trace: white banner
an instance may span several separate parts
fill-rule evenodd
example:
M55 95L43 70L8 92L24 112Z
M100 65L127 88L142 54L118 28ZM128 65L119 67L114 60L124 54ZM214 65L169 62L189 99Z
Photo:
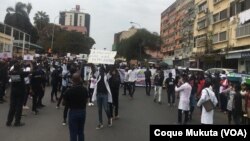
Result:
M34 56L30 55L24 55L23 60L30 61L32 61L34 58Z
M145 73L146 69L136 69L137 75L137 80L135 84L137 85L135 86L144 86L142 87L146 86L145 81L145 76L144 71ZM170 72L172 73L172 77L175 78L176 74L175 69L170 69L168 70L163 70L164 74L164 80L168 78L170 76L168 76ZM124 82L125 72L125 70L124 69L120 69L118 70L121 78L121 82ZM151 80L151 85L154 86L154 76L155 76L154 74L156 73L156 69L150 69L152 75Z
M106 64L111 65L115 63L115 57L117 53L116 51L109 51L101 50L91 49L91 52L88 59L88 63L99 64Z
M13 58L12 57L12 56L11 52L1 52L0 54L0 58L3 59Z

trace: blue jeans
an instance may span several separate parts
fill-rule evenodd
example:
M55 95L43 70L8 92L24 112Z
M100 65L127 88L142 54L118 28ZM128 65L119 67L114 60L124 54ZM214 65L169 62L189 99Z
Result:
M106 94L98 93L97 96L98 113L99 115L99 123L102 124L103 124L102 113L102 107L103 107L105 111L108 118L109 120L111 117L108 105L108 94Z
M84 141L84 128L86 116L86 110L74 110L70 109L69 114L69 125L70 137L70 141Z

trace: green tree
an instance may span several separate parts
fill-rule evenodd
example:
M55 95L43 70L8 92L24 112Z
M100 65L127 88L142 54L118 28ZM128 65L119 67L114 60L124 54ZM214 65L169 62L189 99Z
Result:
M117 44L116 45L118 56L120 56L124 57L129 61L133 59L142 60L143 59L151 57L144 52L147 50L151 50L155 51L160 49L161 40L159 35L155 33L152 33L148 31L145 29L139 29L134 35L127 39L125 39L121 41Z
M35 25L39 32L45 27L49 24L50 18L49 20L49 15L46 14L46 12L40 11L38 11L35 15L34 19L33 17Z
M21 2L17 2L19 3L16 3L15 8L11 7L9 7L6 9L7 13L5 17L4 23L14 27L27 33L31 35L31 42L36 43L39 37L38 38L38 33L36 28L34 28L30 21L29 17L30 11L31 13L32 5L30 3L26 4Z
M81 33L73 31L70 31L60 30L55 32L54 43L53 50L52 48L53 53L58 53L64 55L69 52L69 53L76 54L82 53L85 54L89 54L90 52L90 50L95 43L94 39L90 37L86 36Z

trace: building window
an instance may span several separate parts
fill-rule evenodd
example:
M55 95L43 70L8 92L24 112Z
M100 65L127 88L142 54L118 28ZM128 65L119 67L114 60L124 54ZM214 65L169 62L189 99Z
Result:
M82 26L82 16L80 16L80 21L79 26Z
M219 33L213 35L213 43L215 43L222 42L227 40L227 31Z
M237 39L238 38L248 36L250 36L250 24L246 24L244 25L238 26L236 32L237 30L236 34Z
M213 0L214 4L215 5L222 1L223 0Z
M196 39L196 46L194 47L205 47L207 42L207 37L205 35L197 38Z
M206 20L206 19L199 21L198 24L198 30L199 30L203 29L207 27Z
M218 13L213 16L214 22L215 23L219 22L227 18L228 16L228 10L226 9Z
M70 15L70 27L72 24L72 15Z
M237 12L239 13L244 11L250 9L250 1L248 0L242 0L238 2L237 5Z
M198 8L200 10L197 12L201 12L206 10L207 8L207 2L203 2L205 3L200 4Z

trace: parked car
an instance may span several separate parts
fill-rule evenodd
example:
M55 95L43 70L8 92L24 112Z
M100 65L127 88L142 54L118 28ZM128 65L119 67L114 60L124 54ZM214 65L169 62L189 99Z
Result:
M205 74L211 74L213 77L215 72L219 72L221 74L224 70L226 74L227 75L231 73L237 73L237 70L236 69L222 68L211 68L207 70L206 69Z

